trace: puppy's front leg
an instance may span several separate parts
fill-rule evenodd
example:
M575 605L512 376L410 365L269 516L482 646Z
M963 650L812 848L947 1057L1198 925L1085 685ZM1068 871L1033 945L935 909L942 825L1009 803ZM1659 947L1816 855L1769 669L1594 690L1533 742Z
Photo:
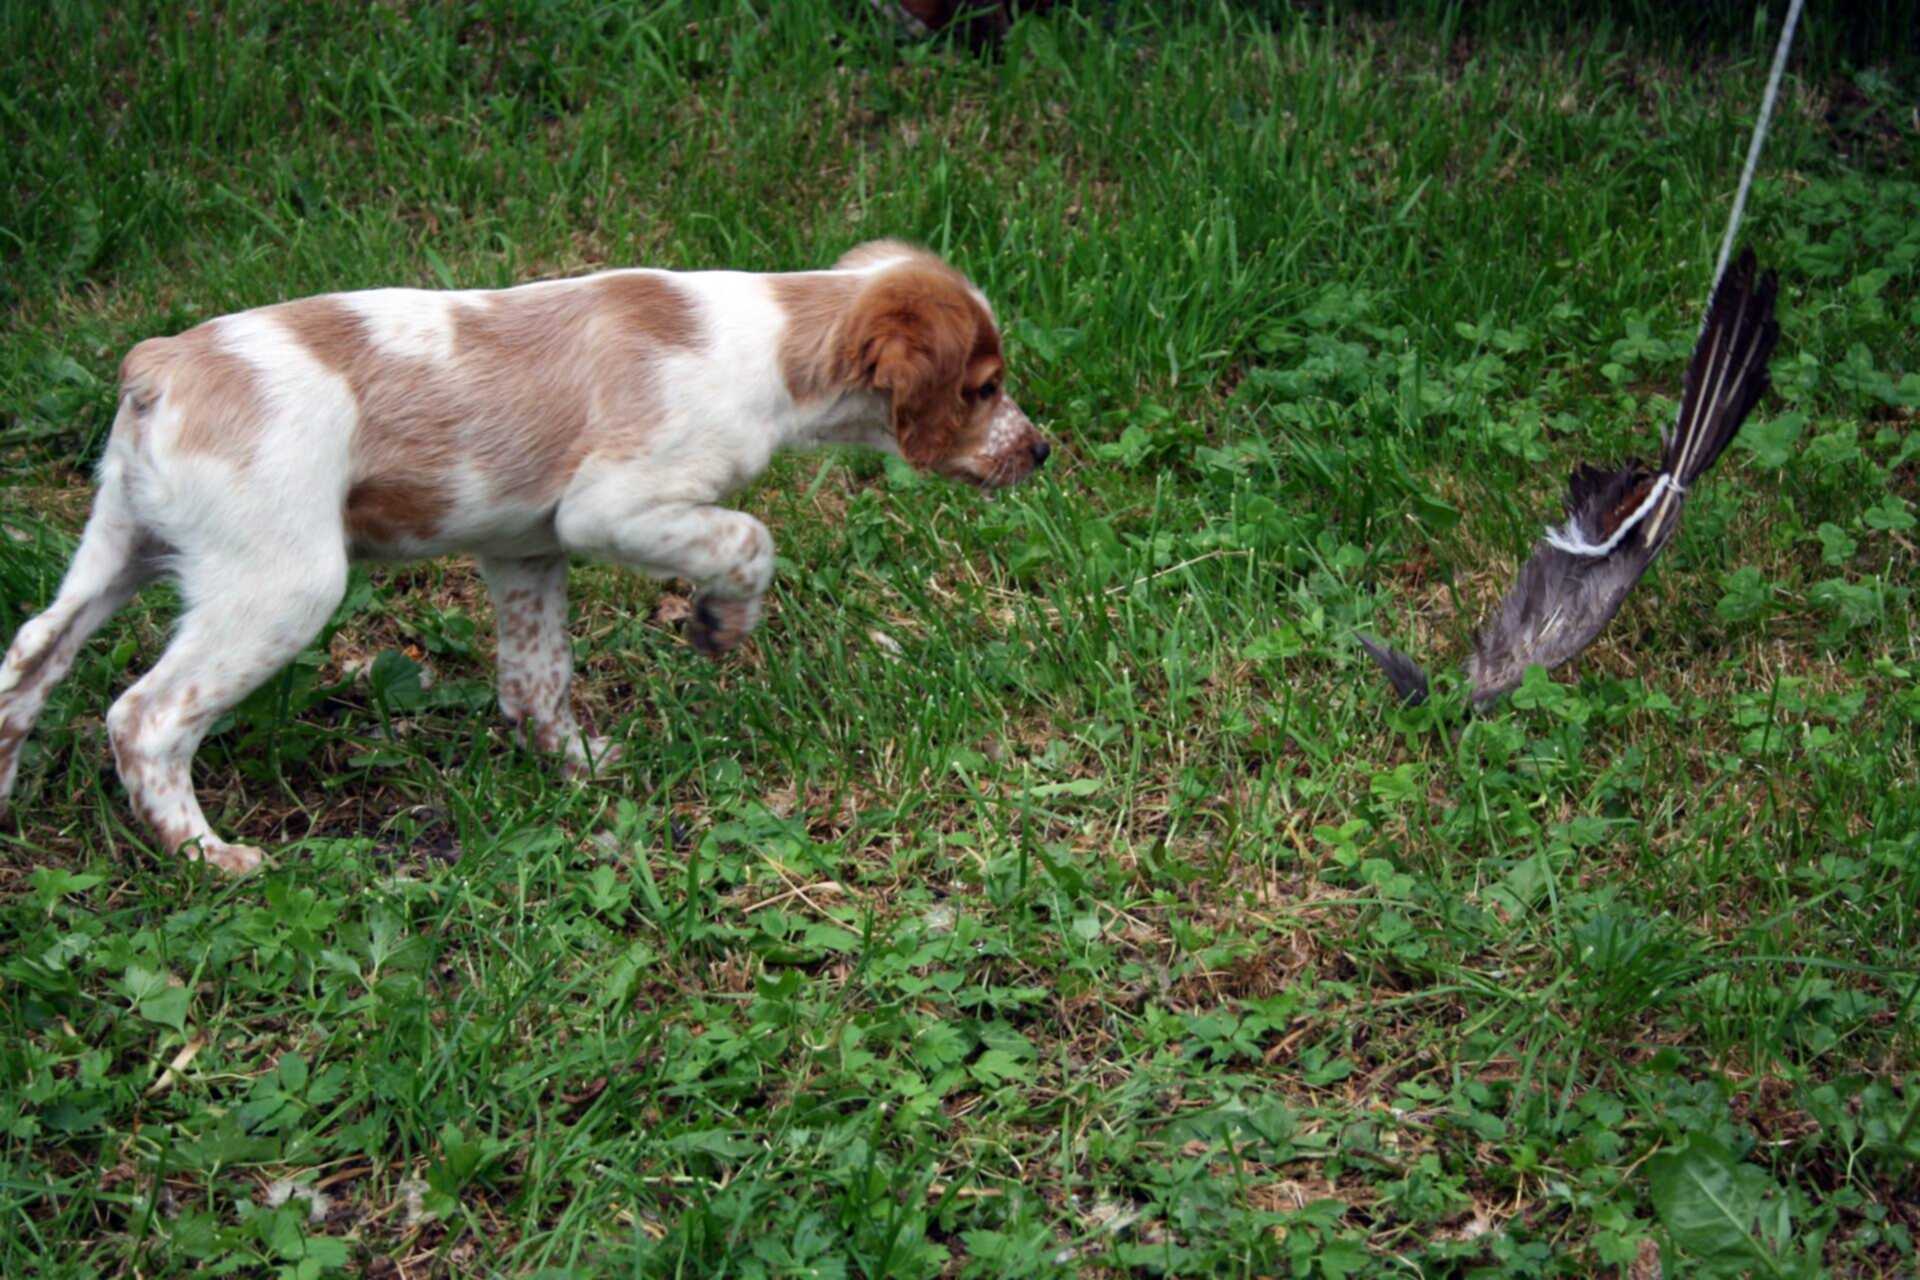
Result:
M697 585L689 631L690 642L704 654L719 655L737 646L756 626L762 614L762 600L773 573L773 539L764 525L752 515L711 504L677 502L609 510L603 502L583 501L575 505L570 498L557 514L556 525L563 545L572 552L616 559L656 576L679 576Z

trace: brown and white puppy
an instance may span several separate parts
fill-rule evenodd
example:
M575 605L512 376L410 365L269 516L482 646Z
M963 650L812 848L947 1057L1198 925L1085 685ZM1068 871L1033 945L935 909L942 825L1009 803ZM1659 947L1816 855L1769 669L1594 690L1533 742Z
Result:
M209 726L308 644L342 598L350 559L475 554L496 605L501 710L531 742L583 766L601 757L602 744L584 739L570 709L565 587L567 554L595 556L696 584L690 640L709 654L734 647L756 626L773 568L773 540L760 521L719 501L761 473L777 449L852 442L898 453L918 467L987 488L1015 484L1045 461L1050 447L1002 387L1003 352L991 308L964 276L922 249L887 240L858 247L828 271L773 275L623 270L496 291L379 290L308 298L218 318L182 334L138 343L122 363L120 400L86 531L54 602L20 629L0 668L0 810L12 786L23 739L83 642L145 583L165 572L178 578L186 608L161 659L114 703L107 720L116 763L134 808L164 845L238 873L259 865L260 850L219 840L191 791L190 760Z

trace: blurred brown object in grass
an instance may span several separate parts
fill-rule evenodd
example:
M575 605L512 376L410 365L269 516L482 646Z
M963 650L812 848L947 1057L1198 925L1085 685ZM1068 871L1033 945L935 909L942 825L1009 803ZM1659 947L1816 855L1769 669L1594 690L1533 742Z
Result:
M917 36L928 37L951 30L973 48L977 49L995 44L1005 36L1014 18L1021 14L1042 12L1053 7L1057 0L871 0L876 7L895 16L905 28Z

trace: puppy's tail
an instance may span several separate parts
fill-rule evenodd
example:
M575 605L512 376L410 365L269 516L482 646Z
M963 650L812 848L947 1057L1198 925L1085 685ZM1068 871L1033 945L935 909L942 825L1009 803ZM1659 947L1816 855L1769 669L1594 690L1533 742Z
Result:
M1426 701L1429 691L1428 679L1422 669L1407 655L1364 633L1356 633L1356 638L1362 647L1381 668L1405 705L1418 706Z

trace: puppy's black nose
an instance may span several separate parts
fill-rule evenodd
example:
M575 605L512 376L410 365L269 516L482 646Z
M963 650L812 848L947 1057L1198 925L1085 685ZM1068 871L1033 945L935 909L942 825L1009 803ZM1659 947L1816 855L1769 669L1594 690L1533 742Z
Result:
M1051 452L1051 447L1046 441L1042 440L1031 446L1030 451L1036 467L1045 463Z

